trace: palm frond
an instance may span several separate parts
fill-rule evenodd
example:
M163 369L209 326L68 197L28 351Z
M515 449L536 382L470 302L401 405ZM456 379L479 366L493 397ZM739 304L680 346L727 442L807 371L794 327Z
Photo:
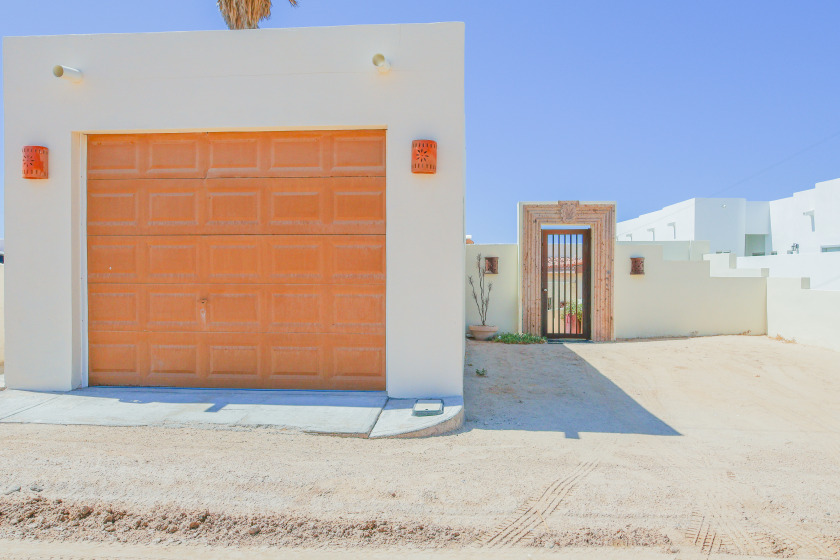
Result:
M270 18L272 4L272 0L217 0L217 6L223 18L229 29L233 30L246 29L257 29L260 21ZM298 7L298 0L288 0L293 7Z

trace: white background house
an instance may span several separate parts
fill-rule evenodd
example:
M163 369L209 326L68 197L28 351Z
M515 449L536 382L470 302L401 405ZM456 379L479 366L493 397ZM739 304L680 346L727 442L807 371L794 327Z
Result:
M840 290L840 178L816 184L815 188L794 193L792 197L771 201L750 201L740 198L691 199L617 224L617 240L621 242L689 240L694 241L708 241L711 253L728 252L738 256L737 268L754 269L767 268L771 277L809 277L811 289L824 290Z
M769 253L771 245L769 211L768 203L747 201L741 198L695 198L675 204L653 212L617 224L617 240L624 242L655 241L709 241L711 252L730 252L740 256L755 253Z

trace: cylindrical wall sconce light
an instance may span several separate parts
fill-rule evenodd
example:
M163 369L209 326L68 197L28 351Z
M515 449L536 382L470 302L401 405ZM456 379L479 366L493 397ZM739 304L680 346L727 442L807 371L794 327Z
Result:
M22 163L22 177L26 179L48 179L48 148L41 146L25 146L22 151L23 152Z
M373 56L372 61L373 64L376 68L379 73L388 73L391 68L391 64L383 54L378 53Z
M414 140L412 144L412 173L427 174L432 174L436 173L437 154L437 142L432 140Z
M644 262L644 257L631 257L631 275L645 275Z
M60 65L53 66L53 75L58 78L63 78L68 80L73 83L77 83L81 82L83 76L81 71L76 69Z

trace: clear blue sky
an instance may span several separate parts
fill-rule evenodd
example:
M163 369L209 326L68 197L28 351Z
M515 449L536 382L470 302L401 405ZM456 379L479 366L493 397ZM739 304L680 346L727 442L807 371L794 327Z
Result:
M467 231L479 242L515 242L517 200L617 200L620 221L694 196L738 196L756 200L776 199L840 174L840 0L546 0L527 2L492 0L361 0L302 0L299 9L291 9L284 0L275 0L273 17L262 27L289 27L404 22L465 21L467 30L466 79L467 152ZM0 32L2 36L225 29L213 0L40 0L36 2L0 1Z

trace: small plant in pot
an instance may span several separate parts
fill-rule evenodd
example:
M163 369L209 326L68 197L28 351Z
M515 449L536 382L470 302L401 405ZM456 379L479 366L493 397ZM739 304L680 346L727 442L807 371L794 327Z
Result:
M476 265L478 273L478 294L476 291L476 287L473 276L469 276L469 283L472 289L472 294L478 310L481 323L480 325L470 325L469 330L475 340L483 341L488 340L493 337L498 330L497 326L489 326L486 324L490 295L493 286L492 282L487 284L485 282L485 271L482 265L482 255L478 254L476 258Z

